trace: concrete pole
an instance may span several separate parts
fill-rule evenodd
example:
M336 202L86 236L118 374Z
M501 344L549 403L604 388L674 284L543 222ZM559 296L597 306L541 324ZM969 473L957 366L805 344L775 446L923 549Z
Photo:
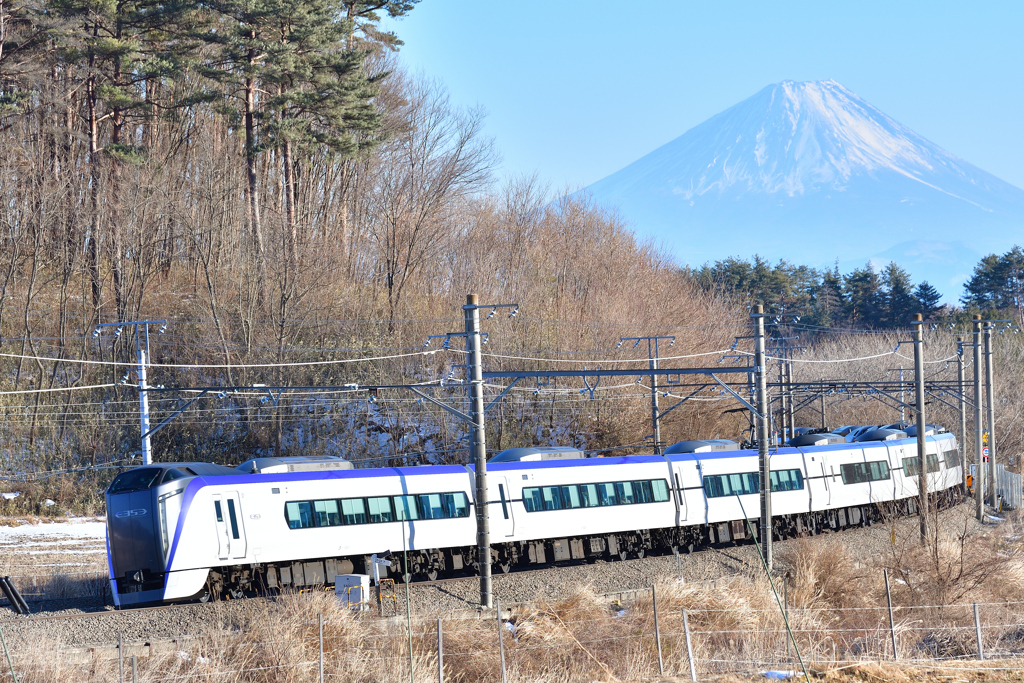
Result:
M659 456L662 452L661 444L660 421L660 417L657 386L657 377L652 374L651 381L651 410L653 431L654 447L654 454ZM651 370L658 370L658 339L653 339L653 354L652 351L652 340L648 339L649 353L649 366Z
M787 440L787 435L789 427L787 420L788 414L786 385L785 364L784 358L780 358L779 363L779 416L777 424L779 428L779 444L785 444ZM786 352L783 349L783 357Z
M987 321L984 326L985 383L986 404L987 414L986 426L988 433L989 466L988 470L989 494L990 504L993 508L997 506L997 501L996 456L997 458L994 430L995 426L994 407L993 364L991 341L993 323Z
M755 305L750 316L754 318L755 332L755 368L754 368L757 417L757 437L760 477L760 501L761 509L760 532L760 542L766 564L770 572L773 567L770 462L768 449L769 439L769 407L767 397L765 357L765 338L763 305Z
M957 371L959 398L960 421L959 440L961 454L966 451L967 430L967 421L965 392L966 388L965 383L965 364L963 342L962 338L957 338ZM966 497L966 458L961 455L961 464L964 469L965 473L963 480L963 492Z
M899 367L900 391L900 420L901 424L906 422L906 413L904 389L904 371L902 366Z
M914 329L913 333L914 355L917 438L917 452L920 459L919 486L919 497L920 533L922 543L926 543L928 536L928 467L926 449L926 426L925 403L923 357L923 322L921 314L914 314L912 322Z
M489 537L489 523L485 425L479 314L477 294L469 294L464 308L469 384L470 414L472 421L472 457L475 469L477 531L477 548L480 582L480 603L482 608L490 608L492 604L491 577L491 555Z
M975 467L974 484L976 503L976 516L979 521L984 521L985 466L983 454L982 385L982 356L981 333L981 316L976 313L973 317L973 364L974 368L973 373L974 386L973 397L974 407Z
M150 430L150 416L148 402L147 365L148 361L147 354L148 349L144 349L140 346L137 351L139 403L140 407L140 420L142 460L142 465L150 465L152 461L151 438L148 434Z
M790 429L790 438L795 437L795 425L794 402L792 386L793 386L793 364L791 360L787 360L786 365L786 386L788 397L788 422Z

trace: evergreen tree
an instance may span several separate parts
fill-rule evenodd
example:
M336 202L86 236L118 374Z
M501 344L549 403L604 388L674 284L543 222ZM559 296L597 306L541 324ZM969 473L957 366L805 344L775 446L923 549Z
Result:
M819 283L813 291L812 304L812 311L810 323L825 328L833 327L844 322L843 317L846 301L843 289L843 279L837 264L832 271L826 270L822 275Z
M871 327L876 327L880 325L885 311L885 303L879 277L869 262L864 268L855 270L848 275L844 276L844 290L847 302L847 317L851 324Z
M918 302L913 293L913 286L909 274L894 262L890 262L883 271L882 280L884 287L884 306L880 322L883 327L899 327L907 325L912 314L917 312Z
M921 312L926 319L932 317L939 311L941 307L939 303L941 299L941 294L931 285L927 281L923 281L916 289L914 294Z

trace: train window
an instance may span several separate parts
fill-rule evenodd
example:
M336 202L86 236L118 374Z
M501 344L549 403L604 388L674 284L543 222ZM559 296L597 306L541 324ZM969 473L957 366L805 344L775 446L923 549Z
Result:
M363 498L353 498L349 499L344 499L340 500L341 506L342 520L345 525L365 524L367 521L365 502Z
M600 505L596 484L587 484L579 486L581 501L584 507L595 507Z
M167 483L179 479L191 476L194 476L188 472L182 469L174 468L169 468L165 471L160 483Z
M802 474L799 469L793 469L789 470L773 470L770 475L772 492L781 492L797 490L801 490L804 488Z
M563 508L561 497L560 487L556 486L541 487L542 506L544 510L558 510Z
M632 482L616 482L615 487L617 498L619 504L631 504L636 503Z
M540 511L543 509L541 499L540 488L527 488L523 489L523 500L526 511L531 512Z
M653 502L652 481L634 481L632 485L635 497L635 502L640 503L646 503Z
M579 488L577 485L561 486L561 496L563 504L566 509L572 509L581 507Z
M887 461L874 461L872 462L843 464L841 467L841 475L844 484L848 484L865 483L890 479L890 473Z
M123 473L115 478L108 489L108 493L113 494L127 492L144 490L150 488L162 472L162 468L138 468Z
M653 493L653 500L656 502L665 502L669 500L669 494L668 483L664 480L654 480L651 482Z
M375 497L367 499L370 521L372 523L383 523L396 521L391 506L391 499L388 497Z
M309 502L290 502L286 504L286 519L291 529L310 528L315 526L314 518L312 510L312 504Z
M614 483L602 483L597 485L599 504L602 506L611 506L617 504L616 488Z
M440 494L423 494L418 496L419 502L419 506L423 515L423 519L442 519L446 516L443 508Z
M397 520L401 521L408 520L416 520L420 518L417 506L416 497L409 495L393 496L393 498Z
M222 509L220 501L216 500L214 502L216 517L217 522L223 523L223 518Z
M953 449L946 451L944 455L947 468L951 468L961 467L961 461L958 449Z
M908 458L904 458L902 462L905 476L910 477L920 475L920 456L915 456ZM940 470L940 466L937 454L928 454L927 458L928 466L928 472L933 473Z
M759 493L759 478L757 472L754 473L746 473L715 475L708 475L703 478L706 497L711 498Z
M228 510L233 539L238 539L240 538L237 521L234 500L229 498L227 501L228 506Z
M902 461L904 475L908 477L918 476L920 473L920 458L915 456L915 457L904 458Z
M499 484L498 487L502 510L504 519L508 520L508 508L503 484Z
M459 492L443 494L445 512L448 518L463 518L469 516L468 499L465 493Z
M336 526L341 525L341 519L337 500L322 500L313 502L314 513L316 520L316 525L319 527Z

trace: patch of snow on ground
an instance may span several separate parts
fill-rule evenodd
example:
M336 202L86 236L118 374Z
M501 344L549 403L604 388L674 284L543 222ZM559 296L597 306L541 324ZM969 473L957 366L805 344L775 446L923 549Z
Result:
M71 539L106 540L106 527L105 522L96 518L84 518L79 520L62 522L26 524L14 527L0 526L0 543L10 543L25 540L34 540L43 538L60 537Z

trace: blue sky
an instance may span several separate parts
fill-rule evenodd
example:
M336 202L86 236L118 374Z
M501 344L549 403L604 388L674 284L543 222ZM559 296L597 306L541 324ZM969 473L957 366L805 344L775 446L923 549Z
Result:
M486 132L494 138L504 160L500 175L536 174L554 189L585 186L617 170L715 114L777 81L834 79L897 120L956 155L1024 189L1024 2L815 2L616 2L423 0L407 18L389 24L405 42L400 57L409 70L442 80L459 106L482 105L488 112Z

